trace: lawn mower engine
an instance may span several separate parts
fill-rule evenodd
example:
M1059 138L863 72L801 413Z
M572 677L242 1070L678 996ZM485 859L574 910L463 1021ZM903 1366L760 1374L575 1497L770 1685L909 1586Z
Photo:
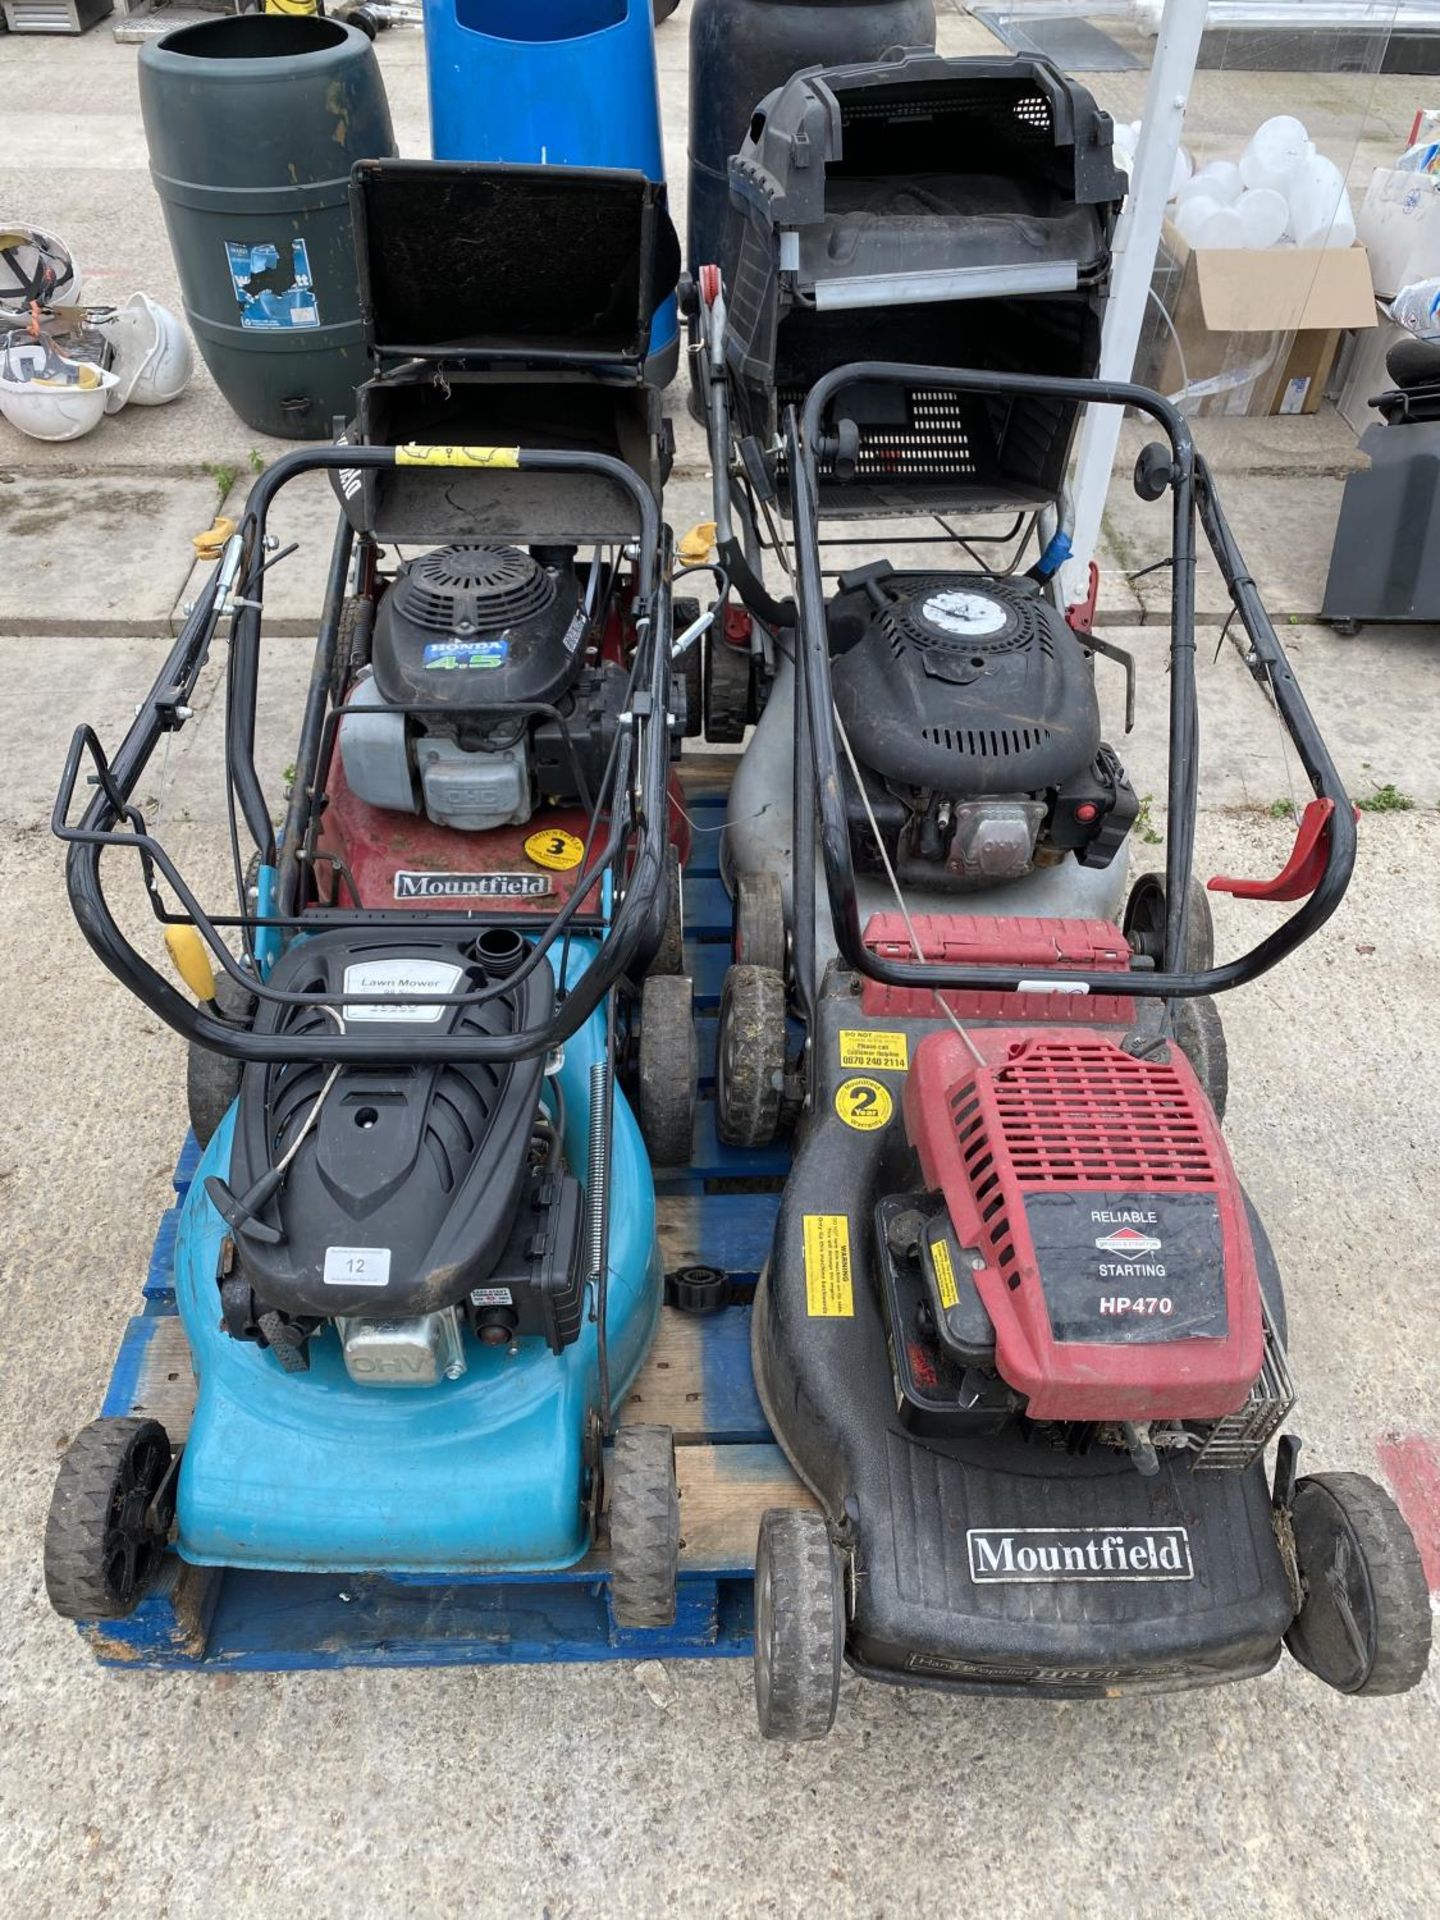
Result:
M577 570L574 547L464 545L442 548L405 563L377 606L370 661L350 690L339 738L346 782L360 800L380 809L424 815L437 825L473 832L526 824L540 804L579 804L598 789L624 707L629 674L605 643L606 601L599 567Z
M249 1064L242 1077L229 1172L208 1178L205 1189L233 1234L233 1251L220 1277L220 1314L231 1337L268 1346L287 1372L308 1372L312 1339L333 1322L349 1379L367 1387L428 1387L467 1371L465 1329L484 1347L539 1335L558 1354L581 1330L583 1192L564 1160L559 1130L541 1094L543 1061L344 1067L335 1074L317 1061ZM471 939L432 936L400 941L336 930L299 941L275 964L269 985L286 992L340 996L373 991L388 998L346 1008L346 1027L505 1033L544 1017L554 998L549 964L509 981L526 948L514 932L493 928ZM301 1036L332 1031L326 1007L265 1001L256 1013L256 1032ZM407 1003L395 996L474 993L484 987L492 996L469 1008Z
M904 1096L905 1123L926 1190L882 1198L876 1215L880 1265L901 1416L927 1432L995 1431L1018 1414L1072 1450L1098 1444L1126 1450L1145 1475L1158 1471L1157 1450L1183 1449L1199 1468L1244 1468L1262 1451L1293 1403L1282 1345L1264 1304L1279 1299L1278 1277L1263 1231L1246 1202L1212 1112L1183 1053L1162 1043L1153 1059L1134 1056L1108 1036L1078 1029L980 1036L989 1064L978 1064L955 1032L934 1033L920 1043Z
M842 576L827 616L835 702L865 785L864 797L847 777L846 797L857 868L875 873L883 868L865 801L899 879L926 888L961 891L1015 880L1072 852L1083 866L1106 867L1116 857L1139 808L1116 753L1102 742L1093 674L1083 643L1031 579L957 573L900 573L881 560Z

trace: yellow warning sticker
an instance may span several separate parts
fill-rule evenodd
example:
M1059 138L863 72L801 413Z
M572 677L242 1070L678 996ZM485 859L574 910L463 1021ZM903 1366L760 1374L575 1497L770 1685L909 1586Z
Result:
M848 1215L808 1215L803 1217L807 1313L812 1318L850 1318L854 1314L852 1272Z
M862 1030L842 1030L839 1035L840 1066L847 1068L904 1072L908 1070L908 1039L906 1033Z
M858 1131L874 1131L885 1127L893 1116L894 1104L890 1091L882 1084L870 1078L851 1078L840 1084L835 1097L836 1112L845 1124Z
M457 445L424 445L416 443L405 443L395 447L395 464L399 466L416 466L448 468L518 469L520 448L516 447L469 446Z
M564 830L550 829L530 835L524 842L524 849L527 856L539 866L553 871L568 871L578 866L585 856L585 844L580 838Z
M957 1283L948 1245L943 1239L932 1241L930 1249L936 1277L940 1302L943 1309L948 1310L956 1306L958 1299Z

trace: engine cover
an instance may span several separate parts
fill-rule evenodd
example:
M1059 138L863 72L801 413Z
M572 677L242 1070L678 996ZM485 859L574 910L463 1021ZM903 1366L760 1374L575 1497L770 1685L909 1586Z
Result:
M243 1075L228 1186L239 1199L299 1141L278 1192L258 1210L271 1239L241 1230L234 1235L240 1273L226 1281L222 1296L231 1330L242 1334L266 1312L312 1321L357 1316L371 1322L429 1315L465 1302L472 1289L486 1282L505 1253L524 1189L544 1063L538 1059L506 1064L346 1066L337 1076L309 1133L302 1129L330 1069L318 1063L249 1064ZM464 993L487 982L472 942L449 936L365 935L336 930L296 942L275 965L269 984L291 992ZM379 1022L432 1031L503 1033L545 1018L555 987L547 961L476 1007L432 1007L380 1001L347 1009L347 1026ZM255 1032L328 1033L334 1026L319 1006L285 1006L261 999ZM250 1297L233 1298L237 1278Z
M545 559L511 546L464 545L439 549L404 564L378 607L371 654L376 686L385 705L488 715L518 702L553 702L577 677L582 662L585 619L571 549L554 549Z
M1010 796L1052 790L1093 767L1100 745L1100 716L1093 679L1084 650L1065 621L1032 582L957 573L899 573L879 563L844 578L828 612L834 698L858 761L886 780L947 795Z
M1082 1421L1210 1420L1239 1410L1261 1373L1264 1351L1259 1273L1243 1196L1217 1123L1192 1070L1177 1047L1166 1061L1137 1059L1104 1036L1079 1031L1019 1037L1000 1066L977 1065L955 1033L930 1034L919 1045L904 1095L905 1126L928 1186L942 1192L948 1217L926 1231L925 1271L964 1355L985 1347L985 1321L993 1330L994 1368L1035 1420Z

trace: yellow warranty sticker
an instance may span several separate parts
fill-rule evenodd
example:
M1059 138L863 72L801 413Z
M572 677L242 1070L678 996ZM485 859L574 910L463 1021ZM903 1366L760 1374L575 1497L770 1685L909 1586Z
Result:
M585 850L584 842L576 836L564 830L550 829L530 835L524 842L524 850L527 856L539 866L556 871L568 871L578 866L584 858Z
M942 1308L948 1311L958 1303L957 1283L948 1245L943 1239L932 1242L930 1249L936 1277L939 1296Z
M880 1070L904 1072L908 1070L908 1038L904 1032L857 1030L842 1030L839 1035L840 1065L845 1068Z
M889 1124L895 1105L889 1090L879 1082L868 1078L851 1078L840 1084L835 1097L835 1107L840 1118L851 1128L861 1131L878 1130Z
M807 1311L808 1317L854 1317L852 1272L848 1215L807 1215L803 1219Z

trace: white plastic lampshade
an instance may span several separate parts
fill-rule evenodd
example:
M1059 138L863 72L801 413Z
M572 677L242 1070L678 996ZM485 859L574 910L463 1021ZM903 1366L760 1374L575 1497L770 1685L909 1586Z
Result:
M1233 204L1238 201L1244 186L1238 165L1228 160L1211 160L1200 167L1191 177L1190 188L1204 191L1223 204Z
M1287 198L1290 210L1290 231L1300 247L1350 247L1356 239L1356 225L1344 179L1338 167L1322 155L1315 154L1307 158L1295 173L1287 189Z
M1314 151L1302 122L1290 115L1278 115L1262 123L1245 147L1238 164L1244 186L1254 189L1284 190L1300 166Z
M1290 217L1289 203L1284 195L1272 189L1262 188L1244 191L1234 206L1244 232L1243 246L1253 249L1267 249L1277 245L1285 231Z

